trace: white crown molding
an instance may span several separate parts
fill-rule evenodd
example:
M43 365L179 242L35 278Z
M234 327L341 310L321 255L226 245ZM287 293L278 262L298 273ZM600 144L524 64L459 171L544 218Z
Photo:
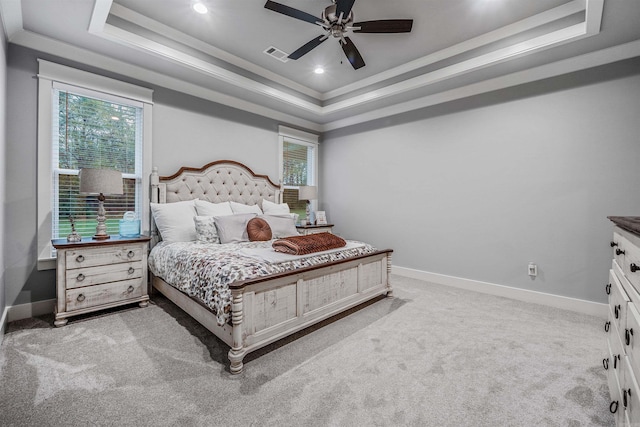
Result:
M87 64L118 74L130 77L184 93L200 98L205 99L245 111L315 131L320 131L320 124L297 117L266 107L228 95L147 69L118 60L37 34L23 30L14 36L12 43L32 49L43 51L67 59Z
M0 17L3 22L6 38L8 42L12 42L12 37L23 29L23 20L22 15L21 0L0 0Z
M408 112L480 94L528 83L610 63L640 56L640 40L604 49L533 68L450 90L442 92L399 104L324 124L320 131L325 132Z
M401 276L420 280L441 285L454 287L471 291L503 297L525 302L543 305L599 317L606 319L608 314L608 304L594 302L518 288L486 282L468 279L396 266L392 266L392 273Z

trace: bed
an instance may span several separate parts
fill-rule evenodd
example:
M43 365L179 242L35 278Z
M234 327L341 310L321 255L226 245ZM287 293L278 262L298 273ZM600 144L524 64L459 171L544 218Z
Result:
M228 305L221 309L225 302L205 300L201 294L208 293L185 289L173 276L179 268L159 268L161 258L173 258L193 262L190 268L194 275L201 274L194 267L193 255L178 255L189 243L162 242L152 215L152 248L149 259L152 286L231 347L228 353L231 374L240 374L243 370L243 359L249 353L310 326L382 295L392 296L392 289L389 281L392 249L378 250L364 243L349 241L346 247L303 257L294 257L288 262L281 258L269 260L265 253L270 242L251 242L247 244L228 244L229 248L237 246L240 250L239 260L246 263L250 257L259 273L242 274L233 268L235 260L226 259L214 267L206 267L201 270L227 270L233 274L218 275L208 282L228 281L228 283L207 283L208 289L225 289L228 294ZM268 176L255 174L249 167L234 161L223 160L210 163L200 168L184 167L171 176L160 176L155 167L151 176L151 207L174 203L176 207L194 200L218 204L232 202L252 207L282 202L280 186L271 181ZM224 245L197 243L192 244L209 259L213 260Z

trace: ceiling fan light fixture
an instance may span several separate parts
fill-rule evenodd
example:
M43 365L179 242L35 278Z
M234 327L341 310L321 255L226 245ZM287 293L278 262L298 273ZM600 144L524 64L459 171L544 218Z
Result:
M192 7L197 13L201 14L205 14L208 12L208 8L203 3L197 2L193 4Z

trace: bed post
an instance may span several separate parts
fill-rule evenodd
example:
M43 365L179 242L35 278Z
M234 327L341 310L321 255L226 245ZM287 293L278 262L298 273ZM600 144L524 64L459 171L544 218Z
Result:
M153 166L152 171L150 178L150 203L159 203L159 181L158 168ZM155 224L151 210L149 210L149 217L150 215L149 223L150 227L149 230L151 239L151 246L153 247L159 240L158 236L158 232Z
M232 321L232 346L228 354L228 357L230 361L230 370L231 374L240 374L243 370L243 359L246 353L243 344L243 289L232 289L232 303L231 307Z
M392 259L391 252L386 253L387 265L387 289L388 289L387 293L387 297L393 297L393 290L391 285L390 278L392 267Z

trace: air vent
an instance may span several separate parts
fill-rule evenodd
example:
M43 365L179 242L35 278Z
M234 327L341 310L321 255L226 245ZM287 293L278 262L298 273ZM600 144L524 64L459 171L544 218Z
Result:
M272 46L271 46L265 50L264 53L282 62L288 62L289 58L288 59L288 54L281 50Z

